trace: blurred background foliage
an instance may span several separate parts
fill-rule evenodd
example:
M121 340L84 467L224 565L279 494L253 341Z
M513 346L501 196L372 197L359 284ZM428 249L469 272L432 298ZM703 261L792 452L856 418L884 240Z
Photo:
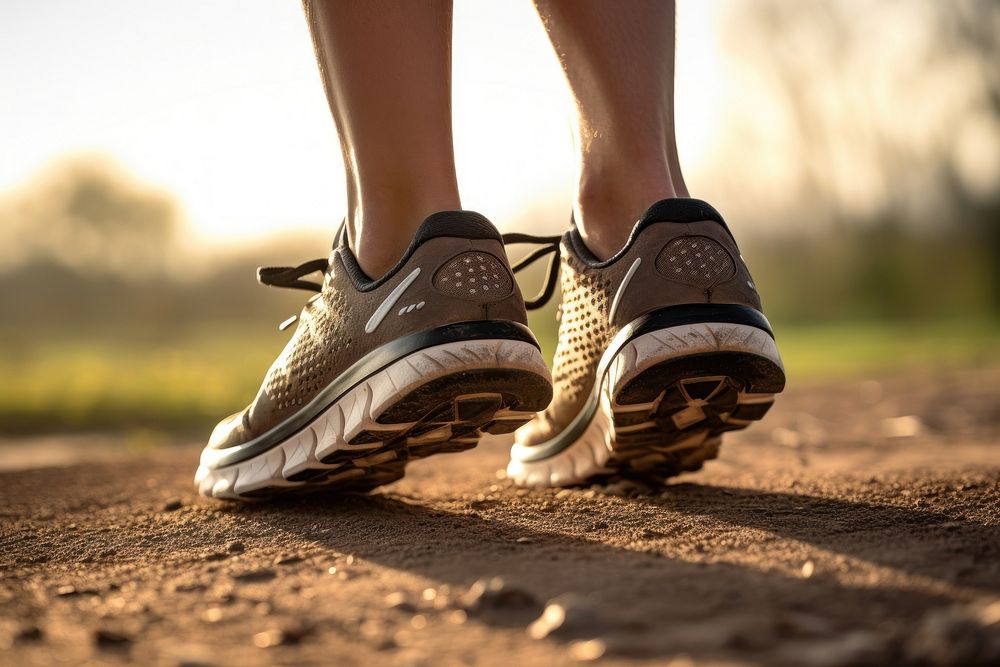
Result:
M729 113L700 195L719 203L736 231L776 328L792 382L920 366L996 363L1000 354L1000 4L984 0L880 2L764 0L729 4L721 29L742 84L763 90L764 111L735 107ZM286 340L276 324L301 308L302 294L256 286L252 274L257 264L292 264L326 253L333 229L257 237L228 250L192 248L185 240L182 202L153 184L141 182L104 155L59 158L45 171L0 198L0 435L89 430L149 430L202 435L218 417L238 409L252 397L262 374ZM506 229L560 228L569 193L527 204L519 216L498 222ZM551 355L556 322L553 307L532 315L532 324ZM540 274L527 272L521 284L528 294L540 285Z

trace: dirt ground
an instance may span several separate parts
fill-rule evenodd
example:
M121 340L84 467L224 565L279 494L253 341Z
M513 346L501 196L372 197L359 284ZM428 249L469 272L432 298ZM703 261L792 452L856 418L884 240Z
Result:
M623 485L556 491L518 491L503 477L507 445L495 440L473 451L416 462L405 479L371 496L315 496L247 507L197 499L191 487L198 447L191 444L140 455L98 446L64 464L0 473L0 662L10 665L75 664L211 665L306 664L369 665L559 665L596 660L602 664L751 665L989 664L1000 656L1000 368L793 386L761 426L728 438L719 460L658 490ZM4 467L16 465L27 449L7 446L0 454Z

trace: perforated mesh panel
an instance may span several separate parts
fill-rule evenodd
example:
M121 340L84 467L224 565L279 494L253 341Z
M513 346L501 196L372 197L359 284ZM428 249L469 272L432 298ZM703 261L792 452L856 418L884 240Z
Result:
M482 252L467 252L454 257L442 266L434 276L433 284L436 289L450 296L474 301L489 302L504 298L512 294L513 282L510 272L502 262L492 255Z
M704 236L683 236L675 239L665 246L657 257L655 264L658 272L673 280L699 288L709 288L724 280L731 278L736 272L735 262L727 250L717 242Z
M342 292L327 289L322 296L323 302L315 304L303 318L289 342L270 370L264 384L265 392L275 403L277 409L301 406L310 400L330 379L331 371L347 351L352 341L349 330L345 324L351 317L350 306Z
M610 304L612 287L609 281L602 278L601 272L593 271L585 273L583 268L563 251L561 270L561 287L562 291L561 316L558 334L558 342L553 365L553 378L554 390L559 401L574 403L590 390L595 375L598 362L613 334L607 317Z

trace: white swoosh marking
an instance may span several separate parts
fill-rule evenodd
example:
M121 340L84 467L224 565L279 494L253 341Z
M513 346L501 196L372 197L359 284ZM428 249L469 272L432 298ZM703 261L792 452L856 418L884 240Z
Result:
M418 267L411 272L408 276L393 289L372 315L368 321L365 328L365 333L372 333L379 325L401 296L414 281L422 270Z
M608 322L612 322L614 318L621 301L622 296L641 262L642 257L637 257L628 270L621 283L613 299L608 318Z

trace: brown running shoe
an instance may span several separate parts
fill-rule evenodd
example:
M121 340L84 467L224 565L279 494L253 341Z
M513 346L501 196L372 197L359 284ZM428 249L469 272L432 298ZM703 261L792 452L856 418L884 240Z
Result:
M219 423L204 450L195 481L201 495L234 499L266 497L283 491L324 486L346 491L365 491L400 478L409 459L474 447L483 433L510 433L544 409L551 398L551 379L534 337L527 327L525 306L509 266L499 233L486 218L474 212L448 211L426 218L400 262L376 281L363 274L341 230L330 257L293 268L262 268L257 274L263 284L316 290L303 309L291 339L268 371L256 397L247 408ZM302 279L312 272L323 273L322 285Z
M636 224L624 248L607 261L598 261L588 250L574 227L560 241L562 306L553 371L556 399L538 418L518 431L507 473L519 485L542 487L571 485L617 477L659 481L682 472L700 469L704 461L716 457L722 433L745 427L764 416L785 383L784 371L769 324L762 313L758 293L733 237L720 215L707 203L692 199L668 199L653 204Z

